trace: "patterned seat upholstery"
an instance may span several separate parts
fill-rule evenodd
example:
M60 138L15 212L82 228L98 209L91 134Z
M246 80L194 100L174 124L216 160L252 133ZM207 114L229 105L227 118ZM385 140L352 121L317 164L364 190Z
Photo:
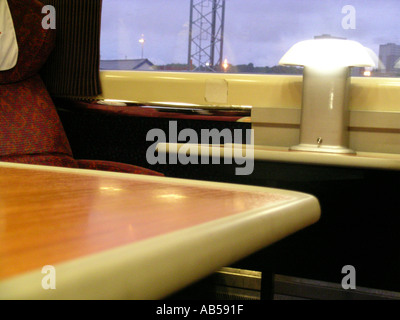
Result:
M19 53L17 63L12 69L0 71L0 161L79 168L93 169L154 175L163 175L154 171L136 166L107 161L79 160L74 159L68 140L51 98L39 75L39 71L54 47L55 39L55 30L42 28L42 20L44 16L41 12L43 4L35 0L8 0L8 4L14 24Z

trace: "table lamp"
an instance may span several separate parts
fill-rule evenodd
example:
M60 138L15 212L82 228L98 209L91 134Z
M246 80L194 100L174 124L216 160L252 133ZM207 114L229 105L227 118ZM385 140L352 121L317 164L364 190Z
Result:
M279 63L281 65L303 66L303 81L302 104L300 131L300 144L290 148L290 150L350 154L355 154L353 150L349 149L348 129L349 121L349 113L348 106L350 82L350 73L351 67L373 67L375 64L367 49L359 43L351 40L330 38L326 39L316 39L303 41L296 44L282 57Z

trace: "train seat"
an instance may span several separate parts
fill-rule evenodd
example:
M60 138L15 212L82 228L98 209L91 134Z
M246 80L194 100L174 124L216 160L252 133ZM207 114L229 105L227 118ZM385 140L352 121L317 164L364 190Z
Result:
M74 159L70 145L54 104L40 76L39 72L54 47L56 30L42 28L42 20L44 16L41 12L43 4L35 0L30 1L22 0L9 0L0 2L0 161L44 165L91 169L154 175L163 175L152 170L133 165L101 160L80 160Z

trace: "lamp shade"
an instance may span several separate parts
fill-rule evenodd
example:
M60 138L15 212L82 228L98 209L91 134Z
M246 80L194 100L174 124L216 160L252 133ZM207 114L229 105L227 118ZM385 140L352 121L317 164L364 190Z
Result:
M396 62L394 66L394 68L400 68L400 57Z
M292 46L288 51L281 59L279 63L281 65L286 65L305 66L326 68L327 67L374 67L375 63L371 57L367 49L359 43L355 41L340 39L314 39L299 42Z

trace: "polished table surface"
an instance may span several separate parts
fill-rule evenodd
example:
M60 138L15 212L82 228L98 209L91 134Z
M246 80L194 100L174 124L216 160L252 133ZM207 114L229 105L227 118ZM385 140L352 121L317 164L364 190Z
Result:
M313 197L306 194L276 189L118 173L5 163L0 163L0 299L157 299L162 298L289 235L318 221L320 214L319 202ZM41 272L45 265L53 266L56 272L56 289L43 290L42 281L46 274Z

